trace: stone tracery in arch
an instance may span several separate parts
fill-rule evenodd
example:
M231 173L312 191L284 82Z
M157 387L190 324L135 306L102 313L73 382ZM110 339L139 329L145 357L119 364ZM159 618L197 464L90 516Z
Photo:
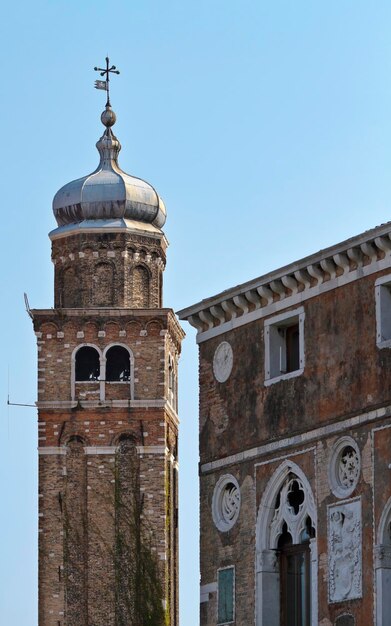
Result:
M317 516L314 498L310 484L304 473L299 466L290 460L285 460L274 473L270 479L263 494L258 512L256 532L256 626L280 626L280 603L279 540L289 535L292 545L308 542L310 547L311 575L311 626L317 625L317 549L315 535L315 530L317 526Z

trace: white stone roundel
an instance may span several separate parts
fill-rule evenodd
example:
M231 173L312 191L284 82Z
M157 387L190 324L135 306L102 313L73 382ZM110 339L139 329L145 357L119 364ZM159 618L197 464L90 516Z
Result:
M214 354L213 363L213 369L214 375L217 381L221 383L225 382L229 377L231 373L233 364L233 353L231 345L227 342L223 340L216 349Z
M334 446L331 455L328 470L330 487L334 495L340 498L344 498L348 496L354 491L360 476L361 464L360 453L356 442L350 436L344 436L339 439Z
M235 524L239 514L241 501L240 487L235 477L231 475L223 475L218 481L215 486L212 502L212 515L215 525L221 532L225 532L231 529Z

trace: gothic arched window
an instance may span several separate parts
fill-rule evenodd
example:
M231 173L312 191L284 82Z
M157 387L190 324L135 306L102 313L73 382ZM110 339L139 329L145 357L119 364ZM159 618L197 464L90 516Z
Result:
M122 346L113 346L106 352L106 380L110 382L126 382L130 380L130 374L131 364L129 351Z
M316 509L310 485L299 467L290 461L285 461L271 478L264 492L259 511L257 533L257 626L265 626L271 623L283 626L314 626L317 622L316 606L317 598L317 559L315 533L316 521Z
M83 346L76 352L75 363L75 378L76 382L95 381L99 380L100 374L100 360L98 351L94 348L90 346Z

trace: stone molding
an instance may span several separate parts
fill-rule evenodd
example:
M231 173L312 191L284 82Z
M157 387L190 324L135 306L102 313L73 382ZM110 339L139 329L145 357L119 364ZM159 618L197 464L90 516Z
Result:
M117 446L85 446L84 449L86 455L111 455L115 454L118 448ZM163 455L167 456L171 453L165 445L158 445L156 446L136 446L137 451L140 455L147 454ZM38 455L67 455L67 446L60 446L58 447L42 447L38 448Z
M391 545L380 544L380 545L375 546L374 552L375 562L375 569L383 568L387 569L391 569Z
M247 461L281 450L318 440L325 437L348 430L357 426L371 422L380 419L385 419L391 417L391 406L387 406L360 414L341 421L326 425L316 429L268 443L257 447L245 450L229 456L207 462L200 465L200 470L201 474L215 471L228 466Z
M198 330L197 342L200 343L234 328L246 324L275 312L297 304L307 299L379 271L387 269L391 266L391 222L360 235L277 270L181 310L178 313L179 318L187 321Z

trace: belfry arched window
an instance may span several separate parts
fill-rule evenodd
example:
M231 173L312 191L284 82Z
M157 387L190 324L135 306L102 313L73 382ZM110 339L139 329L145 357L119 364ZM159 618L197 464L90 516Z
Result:
M259 511L257 523L257 556L256 560L257 594L256 626L315 626L317 622L317 557L315 533L316 525L316 510L310 485L300 468L290 461L285 461L271 478L264 492Z
M100 359L98 351L94 347L88 346L83 346L76 352L75 363L75 378L76 382L80 382L95 381L99 380L100 374Z
M131 372L131 366L130 353L125 347L116 345L108 348L106 355L106 381L111 382L127 382L130 380Z

